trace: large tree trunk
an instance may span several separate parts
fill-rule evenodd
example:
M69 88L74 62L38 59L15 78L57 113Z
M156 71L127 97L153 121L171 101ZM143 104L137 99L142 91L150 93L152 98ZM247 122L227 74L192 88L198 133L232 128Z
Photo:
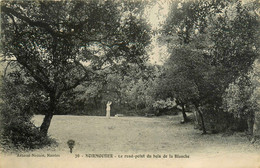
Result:
M40 127L40 130L41 134L45 135L46 137L48 133L48 130L50 126L51 121L56 108L56 98L54 96L50 96L50 100L49 107L48 111L47 111L43 120L43 122Z
M185 109L184 104L181 104L182 108L183 121L186 122L188 122L188 118L185 112Z
M200 109L197 107L196 108L199 114L201 120L201 124L203 132L203 134L206 134L207 133L206 130L204 122L204 118L202 113Z
M41 134L45 135L46 136L47 136L49 127L50 127L51 120L53 116L53 114L46 114L44 118L43 123L41 125L40 130Z

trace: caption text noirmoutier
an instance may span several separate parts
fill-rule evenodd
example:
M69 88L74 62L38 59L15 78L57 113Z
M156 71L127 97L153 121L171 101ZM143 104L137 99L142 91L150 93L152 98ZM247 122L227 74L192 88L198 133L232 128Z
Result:
M86 155L75 154L75 158L85 157L90 158L125 158L136 159L153 158L159 159L172 158L190 158L190 156L186 154L134 154L122 154L118 155L108 154L84 154Z
M86 155L78 154L74 154L75 157L74 158L111 158L115 158L132 159L142 159L146 158L151 159L149 158L158 159L167 159L167 158L171 159L175 158L179 159L184 158L190 158L190 156L186 154L117 154L119 155L111 154L84 154ZM17 157L61 157L61 155L59 154L17 154Z

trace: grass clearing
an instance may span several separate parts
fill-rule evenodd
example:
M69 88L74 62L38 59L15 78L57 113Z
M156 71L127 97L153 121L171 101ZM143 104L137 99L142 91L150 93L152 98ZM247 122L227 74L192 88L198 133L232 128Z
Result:
M239 133L229 136L223 136L223 134L215 134L201 135L201 130L195 130L192 123L184 124L180 124L181 115L175 116L166 116L149 118L143 117L112 117L108 119L104 117L90 116L80 116L60 115L58 116L54 116L49 130L49 135L57 140L59 146L55 148L47 148L34 151L37 152L53 152L63 154L69 154L69 149L66 142L70 139L74 139L76 143L73 152L85 154L88 153L108 153L117 154L121 153L125 154L138 153L166 153L213 156L217 155L237 153L255 154L259 153L260 149L257 144L250 144L244 133ZM33 119L34 123L38 126L42 123L43 115L36 115Z

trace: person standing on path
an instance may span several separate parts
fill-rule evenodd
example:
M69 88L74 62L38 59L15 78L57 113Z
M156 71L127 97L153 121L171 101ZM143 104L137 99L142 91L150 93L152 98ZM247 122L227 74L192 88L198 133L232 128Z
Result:
M110 118L110 113L111 107L110 107L112 103L111 101L108 101L106 105L106 117L109 118Z

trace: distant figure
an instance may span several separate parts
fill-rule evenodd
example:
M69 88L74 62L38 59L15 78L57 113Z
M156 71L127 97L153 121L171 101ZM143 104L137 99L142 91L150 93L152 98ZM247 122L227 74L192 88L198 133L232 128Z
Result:
M110 113L111 107L109 106L113 103L110 101L108 101L106 105L106 117L109 118L110 118Z

